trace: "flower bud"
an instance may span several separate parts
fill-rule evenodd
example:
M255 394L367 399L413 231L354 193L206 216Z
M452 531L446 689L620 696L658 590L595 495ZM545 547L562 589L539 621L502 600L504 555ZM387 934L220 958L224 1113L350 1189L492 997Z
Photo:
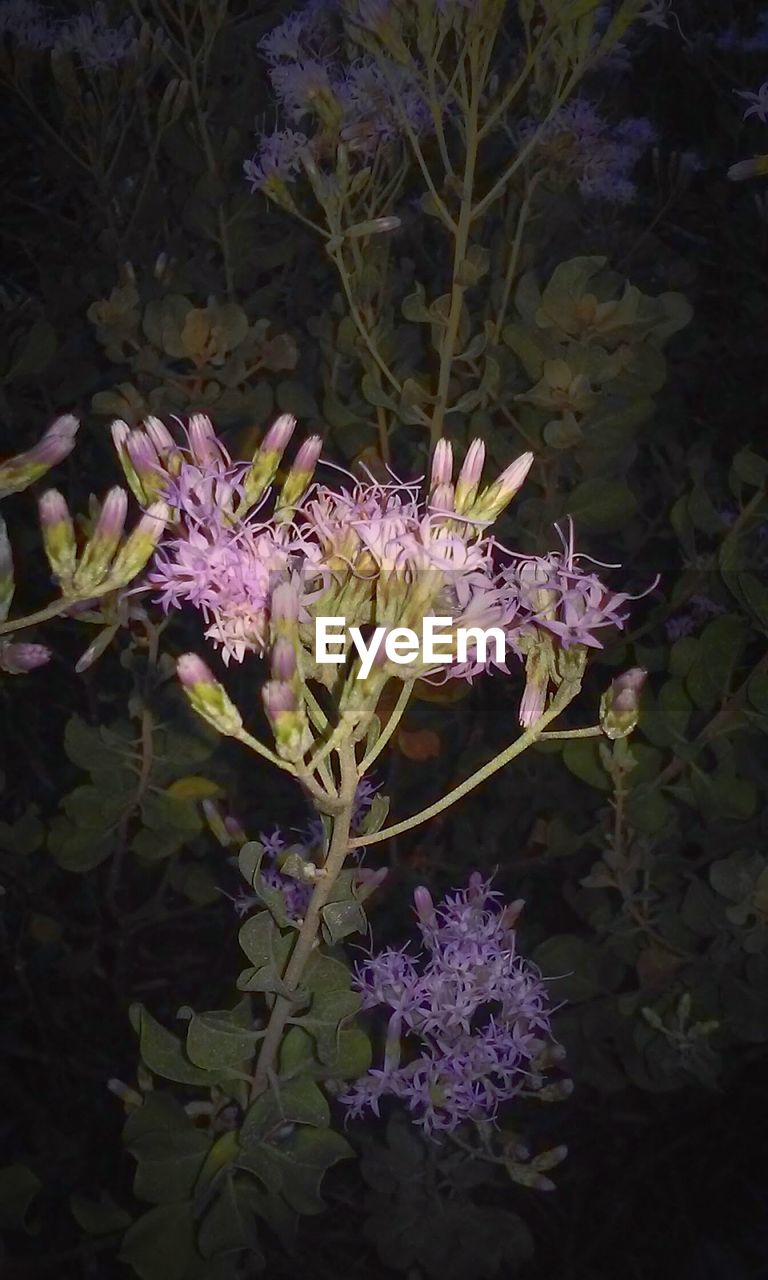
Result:
M115 556L110 573L110 583L116 588L126 585L136 577L147 564L154 553L165 529L169 514L168 504L161 501L153 504L142 516L139 522Z
M451 485L453 476L453 459L452 446L448 440L440 439L437 443L433 456L430 483L430 494L432 495L442 486Z
M432 925L436 919L436 915L432 897L428 889L424 886L417 886L413 893L414 905L420 922L425 925Z
M276 515L288 515L304 495L310 484L322 450L322 439L318 436L311 436L306 439L300 447L290 471L283 485L276 509Z
M302 757L307 747L307 728L304 710L299 704L296 692L291 684L276 680L270 680L262 687L262 696L264 708L272 729L278 754L285 759L295 761Z
M44 548L52 571L64 594L71 588L77 560L77 552L74 525L65 498L59 491L50 489L41 496L38 506Z
M176 664L178 677L193 709L204 720L220 733L226 736L238 736L242 730L242 718L223 687L215 678L205 662L195 654L187 653L179 657Z
M253 459L251 467L244 480L245 508L249 507L258 502L274 479L284 452L296 426L296 420L293 415L284 414L279 416L269 429Z
M0 466L0 498L23 490L68 456L74 445L79 422L73 415L63 415L55 420L32 449L9 459Z
M217 437L210 418L202 414L195 414L189 420L187 427L187 432L190 450L195 462L204 467L209 464L220 462L224 456L221 444Z
M603 731L609 739L614 740L629 736L636 726L639 718L640 696L647 677L647 672L641 668L632 668L616 678L601 699L600 710L600 724Z
M168 429L162 421L154 415L150 415L143 421L142 425L145 431L161 460L166 463L169 455L177 451L176 442Z
M292 683L297 674L297 666L295 648L288 638L279 637L272 648L270 666L272 678L276 681L287 683Z
M476 519L491 522L496 519L511 501L521 487L534 461L533 452L526 452L513 462L498 478L493 484L487 487L474 502L467 513Z
M146 506L157 497L164 487L165 478L159 455L149 435L139 428L130 431L125 443L125 450L134 473L138 479L142 496L138 499L142 506Z
M79 596L85 596L100 586L108 575L112 561L122 536L127 514L127 495L125 490L117 485L106 494L94 531L87 543L80 562L74 574L73 589Z
M4 621L8 616L15 589L13 555L4 520L0 516L0 621Z
M127 446L131 434L131 428L122 420L115 420L111 426L111 433L114 445L127 483L137 501L143 505L146 505L147 497L140 478L131 460Z
M46 646L38 644L1 640L0 645L0 670L13 675L23 675L49 662L52 655L51 650Z
M475 439L469 447L460 472L456 486L455 495L455 507L457 512L461 514L465 513L475 501L483 471L485 459L485 445L481 439Z

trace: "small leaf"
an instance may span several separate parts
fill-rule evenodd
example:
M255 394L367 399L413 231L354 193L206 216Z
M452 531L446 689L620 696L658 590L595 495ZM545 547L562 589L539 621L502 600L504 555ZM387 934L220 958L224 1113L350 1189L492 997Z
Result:
M14 1164L0 1168L0 1229L27 1230L27 1217L32 1200L43 1185L38 1178L26 1165Z
M139 1033L141 1057L149 1070L165 1079L184 1084L195 1085L209 1085L215 1081L210 1072L193 1065L186 1057L179 1039L154 1019L140 1003L131 1005L130 1016L133 1027Z
M141 1280L184 1280L194 1256L194 1224L191 1203L160 1205L137 1220L124 1236L120 1260L132 1268Z

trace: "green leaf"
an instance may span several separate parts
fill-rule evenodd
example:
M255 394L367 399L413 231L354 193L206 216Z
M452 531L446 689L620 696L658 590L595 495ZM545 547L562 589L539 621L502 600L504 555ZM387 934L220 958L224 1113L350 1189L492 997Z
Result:
M366 914L359 902L353 899L328 903L321 911L323 937L329 944L334 945L349 935L357 933L364 934L368 927Z
M186 1046L187 1056L194 1065L209 1070L243 1067L253 1056L256 1041L259 1037L252 1027L250 1000L246 998L234 1010L212 1011L201 1014L193 1014L188 1027Z
M269 913L265 910L249 918L240 929L238 937L241 947L252 964L252 969L243 971L238 980L238 989L249 991L283 991L282 977L293 943L291 933L281 933Z
M604 996L609 992L618 988L623 978L625 967L617 957L606 951L600 951L595 944L574 935L555 935L538 946L533 957L545 976L558 980L553 989L557 998L573 1003Z
M138 1219L125 1235L119 1260L132 1267L141 1280L184 1280L195 1254L194 1239L194 1223L191 1203L160 1205Z
M361 1003L361 998L356 992L336 990L338 991L318 991L314 994L309 1011L293 1019L294 1024L304 1027L314 1039L320 1059L325 1063L332 1061L337 1055L340 1024L358 1011Z
M568 501L568 513L579 527L602 530L614 530L625 525L632 519L637 507L636 499L627 485L622 482L595 477L582 482L572 493Z
M263 1216L264 1198L257 1188L244 1179L238 1179L229 1173L220 1185L216 1199L203 1218L198 1235L198 1248L205 1259L212 1259L243 1250L249 1250L248 1267L260 1271L265 1267L265 1259L259 1243L257 1219Z
M35 1174L26 1166L21 1164L13 1164L0 1168L0 1229L27 1230L27 1217L32 1200L41 1188L42 1184Z
M128 1118L124 1131L124 1145L138 1162L134 1182L134 1192L138 1198L156 1204L180 1203L191 1195L211 1145L210 1135L195 1126L180 1106L169 1107L167 1103L175 1101L164 1096L162 1107L150 1097L141 1109Z
M286 1124L300 1124L323 1128L330 1124L330 1112L326 1098L316 1084L305 1075L278 1085L266 1091L252 1104L245 1117L240 1133L240 1144L242 1149L247 1151L259 1144L269 1140L272 1134Z
M414 291L403 298L401 308L404 319L416 323L431 323L432 318L426 303L425 288L416 281Z
M188 1085L211 1085L217 1079L209 1072L194 1065L187 1059L179 1039L154 1019L140 1002L131 1006L129 1013L132 1025L139 1035L141 1056L149 1070L165 1079Z
M574 739L566 741L563 751L563 760L569 771L582 781L593 787L603 791L610 791L611 784L600 760L598 739Z
M708 623L699 637L695 658L686 676L686 689L696 706L705 711L710 711L717 705L725 693L734 668L740 657L746 638L747 625L744 618L733 614L724 614Z
M354 1154L348 1142L332 1130L302 1126L293 1130L280 1143L269 1145L262 1143L240 1157L240 1165L255 1174L266 1188L279 1190L292 1209L299 1213L308 1215L323 1212L325 1205L320 1194L322 1179L329 1168Z
M97 1236L125 1230L132 1222L131 1214L119 1207L108 1193L103 1192L99 1201L75 1194L70 1197L70 1209L78 1225L89 1235Z

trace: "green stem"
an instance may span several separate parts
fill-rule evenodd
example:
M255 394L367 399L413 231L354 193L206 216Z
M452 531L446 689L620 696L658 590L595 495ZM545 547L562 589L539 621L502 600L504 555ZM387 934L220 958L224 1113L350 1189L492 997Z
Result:
M440 365L438 378L437 399L430 425L430 437L433 448L442 435L457 337L459 330L466 286L460 282L459 276L466 257L472 217L472 206L478 151L478 120L480 85L475 62L476 52L470 49L470 85L467 106L465 145L465 160L459 217L455 227L451 297L448 319L440 350Z
M410 830L436 816L460 800L517 756L540 739L544 727L558 716L580 691L581 678L562 682L549 707L535 724L521 735L517 740L437 802L413 816L371 835L354 837L349 843L350 849L365 847L386 840Z
M323 869L324 874L318 879L282 980L292 994L300 984L306 965L316 945L321 923L321 914L346 858L350 845L349 838L358 774L352 745L348 744L340 753L342 810L334 816L330 843ZM294 1007L294 1001L288 996L278 995L272 1008L256 1065L251 1097L257 1096L266 1088L277 1061L283 1034Z
M415 681L411 680L404 683L392 712L378 739L370 751L363 759L359 767L360 777L364 776L387 745L399 725L411 695Z
M527 185L525 196L519 211L514 239L507 266L500 305L498 311L494 331L495 342L498 343L508 308L511 291L516 277L522 243L522 239L527 220L534 191L542 175L540 170Z
M540 741L575 739L604 736L601 726L597 725L578 729L548 732L540 735Z
M21 618L0 622L0 635L21 630L64 614L78 601L60 599L48 606L34 613Z

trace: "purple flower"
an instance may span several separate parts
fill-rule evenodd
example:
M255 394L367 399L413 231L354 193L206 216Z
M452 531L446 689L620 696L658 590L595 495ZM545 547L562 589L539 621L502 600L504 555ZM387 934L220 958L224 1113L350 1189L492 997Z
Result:
M260 149L254 156L244 162L244 173L252 191L264 189L271 181L287 183L294 179L301 167L301 154L308 145L308 137L300 131L285 129L262 135Z
M566 104L545 124L530 118L520 126L519 141L524 144L538 133L540 146L550 154L554 171L572 176L584 198L626 204L634 198L636 191L631 175L640 157L656 138L656 131L647 119L630 117L615 123L605 120L599 113L594 104L585 99L577 99Z
M759 87L758 92L744 91L736 91L737 95L750 104L744 114L744 119L754 116L764 123L768 122L768 80Z
M534 1091L539 1082L535 1063L550 1038L550 1007L543 980L536 969L517 954L514 925L521 904L505 909L498 893L475 872L466 889L448 896L435 908L425 888L414 894L425 953L415 957L406 950L388 949L358 965L356 981L366 1009L385 1006L390 1012L383 1068L372 1069L339 1098L356 1117L371 1109L378 1116L381 1097L390 1096L403 1101L425 1133L450 1132L468 1121L494 1121L500 1105L521 1093Z

